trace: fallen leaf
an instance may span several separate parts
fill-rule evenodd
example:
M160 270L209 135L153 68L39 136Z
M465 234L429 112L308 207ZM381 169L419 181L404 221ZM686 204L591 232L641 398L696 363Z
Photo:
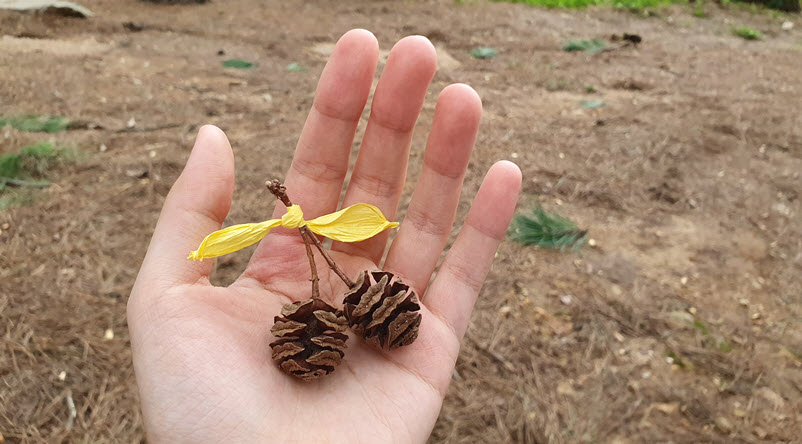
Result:
M307 71L307 68L297 63L293 62L287 66L287 71L296 72L303 72Z
M574 396L576 393L570 381L564 381L560 383L559 383L557 387L557 393L561 395L568 396Z
M657 410L665 414L670 415L676 413L679 409L679 402L673 402L671 403L656 403L652 406Z
M595 100L589 101L585 100L581 100L579 103L582 107L590 109L595 109L601 107L605 105L604 101L600 100Z
M772 405L775 410L779 410L785 406L785 400L778 394L767 387L763 387L756 391L758 395L767 401Z
M254 67L253 63L244 60L238 59L230 59L222 62L222 66L225 68L244 69L248 69Z
M733 431L734 427L731 421L725 417L720 416L715 419L715 424L718 429L723 433L728 434Z
M471 52L471 56L475 58L482 59L488 59L496 57L498 54L498 50L494 48L490 47L476 47Z

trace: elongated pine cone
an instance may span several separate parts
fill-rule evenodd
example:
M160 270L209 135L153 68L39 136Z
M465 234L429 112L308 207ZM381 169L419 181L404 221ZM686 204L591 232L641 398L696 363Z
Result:
M343 357L347 336L344 332L347 327L347 322L341 311L336 309L320 299L310 299L285 305L282 309L281 316L276 316L271 332L277 339L271 343L272 357L284 371L296 377L306 380L313 380L333 372Z
M346 294L343 302L345 315L352 330L370 344L380 348L393 349L410 344L417 338L421 320L420 307L416 292L391 273L377 270L371 272L365 271L360 275L356 283Z

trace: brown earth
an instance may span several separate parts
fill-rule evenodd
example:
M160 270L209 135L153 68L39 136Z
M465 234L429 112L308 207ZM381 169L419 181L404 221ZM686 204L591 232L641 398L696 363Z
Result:
M781 21L799 19L706 4L710 19L694 18L688 5L662 9L648 16L605 9L560 12L504 3L352 1L268 2L245 0L176 7L120 0L85 1L97 16L88 20L0 11L0 116L32 113L68 116L89 123L82 128L52 135L1 130L0 153L47 138L83 151L82 160L52 173L53 186L38 193L33 204L0 213L0 290L0 432L7 442L138 442L144 439L128 342L124 306L165 195L182 168L199 125L211 122L228 132L237 160L237 187L230 223L249 221L270 212L261 183L286 171L330 44L352 26L372 29L385 49L407 34L426 34L440 50L441 63L415 135L403 210L418 174L437 93L450 82L471 83L484 99L485 114L458 215L461 220L485 170L497 159L515 160L525 173L521 211L539 201L589 229L594 242L577 254L545 251L505 241L479 301L432 442L802 442L802 112L802 32L781 30ZM563 42L623 32L641 34L643 44L592 55L561 51ZM246 264L247 252L220 260L215 281L229 283ZM736 24L746 24L767 34L763 41L747 42L730 34ZM496 46L500 56L490 60L475 60L468 55L475 46ZM258 64L251 70L223 69L221 60L240 57ZM579 100L604 100L602 108L581 108ZM300 63L308 72L287 71L289 63Z

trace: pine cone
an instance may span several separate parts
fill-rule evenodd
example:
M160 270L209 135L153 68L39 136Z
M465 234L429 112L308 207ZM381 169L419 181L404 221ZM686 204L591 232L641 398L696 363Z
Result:
M346 294L343 302L345 315L352 330L370 344L380 348L393 349L410 344L417 338L421 318L420 307L416 293L391 273L377 270L363 272L356 283Z
M309 300L287 304L282 308L281 315L274 318L275 323L271 329L272 334L278 339L271 343L272 357L284 371L296 377L306 380L312 380L333 372L342 359L346 345L347 336L344 332L347 326L347 322L341 311L336 309L319 299L309 299Z

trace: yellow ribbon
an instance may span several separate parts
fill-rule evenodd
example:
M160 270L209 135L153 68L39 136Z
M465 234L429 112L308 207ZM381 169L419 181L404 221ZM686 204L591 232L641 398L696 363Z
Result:
M302 209L297 205L291 205L281 219L272 219L264 222L235 225L212 233L204 238L197 250L191 252L188 259L199 260L220 256L236 251L256 243L267 235L271 229L280 226L288 228L299 228L305 226L314 233L342 242L355 242L365 240L389 228L394 228L398 226L398 222L388 222L379 209L373 205L362 203L358 203L336 212L319 217L309 221L304 221Z

